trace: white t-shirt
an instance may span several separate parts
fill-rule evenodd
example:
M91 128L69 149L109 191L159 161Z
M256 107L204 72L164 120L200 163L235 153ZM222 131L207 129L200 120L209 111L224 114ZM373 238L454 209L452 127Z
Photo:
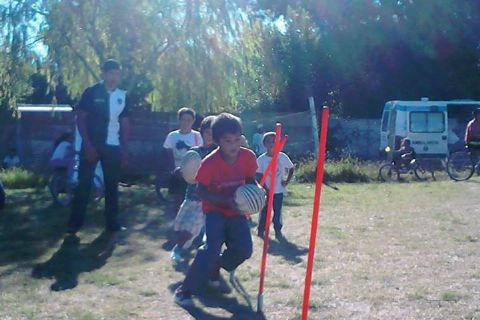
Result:
M62 141L55 149L52 155L51 160L61 159L65 159L72 151L71 148L72 148L72 144L71 143L66 141Z
M199 146L203 145L203 141L201 135L198 131L193 130L189 133L185 134L181 133L178 129L169 133L166 138L163 147L172 150L176 167L180 166L182 159L187 152L191 147Z
M109 120L107 138L106 144L116 146L120 145L120 124L119 117L121 113L122 113L126 106L126 91L116 88L115 90L109 93L109 114L110 112Z
M275 179L275 194L287 192L287 188L283 187L281 183L285 174L286 174L287 170L294 168L294 165L288 156L284 153L280 152L278 157L277 166L277 171ZM272 158L265 153L258 157L257 162L258 166L257 173L263 174L267 168L272 159ZM270 189L270 184L271 172L266 179L266 187Z

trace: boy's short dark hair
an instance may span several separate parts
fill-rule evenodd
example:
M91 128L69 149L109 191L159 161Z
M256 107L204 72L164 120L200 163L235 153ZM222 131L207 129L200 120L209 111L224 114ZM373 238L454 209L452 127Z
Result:
M272 137L275 139L276 133L274 132L267 132L263 135L263 139L262 142L265 143L266 139Z
M213 140L218 142L221 137L226 134L241 134L242 130L242 124L241 119L229 113L224 112L216 116L211 126L212 130L212 134Z
M187 107L183 107L178 110L177 115L178 119L180 120L181 117L186 114L191 115L194 120L195 118L195 111L192 109Z
M201 123L199 129L200 132L203 136L204 131L209 128L211 128L212 124L216 117L217 116L212 115L204 118Z
M109 59L105 61L102 66L102 70L103 72L107 72L113 70L119 70L121 69L121 65L120 64L117 60L113 59Z

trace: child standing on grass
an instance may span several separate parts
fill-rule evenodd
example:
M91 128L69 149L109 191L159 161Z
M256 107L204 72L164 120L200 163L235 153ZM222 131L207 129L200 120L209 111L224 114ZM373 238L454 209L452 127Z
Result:
M171 258L174 263L182 262L184 260L183 255L184 251L190 248L194 239L200 234L205 224L205 220L201 205L200 199L197 193L197 184L189 184L186 191L185 199L181 205L174 222L174 231L176 231L178 236L176 244L171 252ZM218 147L213 142L211 125L216 116L208 116L201 121L200 130L203 141L203 146L199 147L195 147L191 149L199 154L202 159Z
M255 184L255 175L257 168L256 157L251 150L241 147L241 137L242 127L240 119L228 113L222 113L216 117L212 124L212 131L213 139L219 147L204 159L201 164L196 177L198 184L198 193L202 202L202 208L206 216L206 246L198 251L181 286L175 291L175 302L183 306L192 304L191 294L198 292L208 284L219 287L220 267L231 272L252 255L252 241L248 222L244 214L239 211L234 201L234 192L239 186L250 183ZM222 245L226 244L226 249L221 253Z
M180 165L183 158L190 148L203 145L202 137L200 133L192 129L195 119L196 114L194 110L190 108L183 107L178 110L177 115L179 123L179 129L169 133L166 138L163 146L166 152L166 161L168 169L172 174L169 183L169 192L173 198L171 211L172 215L177 213L182 202L184 200L187 184L181 176L180 176L178 168Z
M284 192L287 192L287 187L293 177L294 171L294 165L288 156L281 151L278 156L276 177L273 204L273 222L276 238L279 240L283 240L282 227L283 227L281 211L282 211L283 199ZM268 166L272 160L274 144L276 133L274 132L268 132L264 134L263 143L267 151L258 157L257 161L258 165L257 175L257 179L261 180ZM258 226L258 236L263 238L265 230L266 214L267 206L265 206L260 214ZM269 195L271 173L266 180L267 196ZM286 178L284 178L285 172L288 172Z

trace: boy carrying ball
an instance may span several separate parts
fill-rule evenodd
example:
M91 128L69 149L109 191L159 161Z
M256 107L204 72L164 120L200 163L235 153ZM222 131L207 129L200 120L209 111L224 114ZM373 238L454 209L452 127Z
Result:
M241 147L241 138L242 126L240 118L228 113L222 113L216 117L212 124L212 133L214 142L218 145L217 149L210 154L202 161L196 177L198 184L198 194L202 202L202 209L206 216L206 227L207 245L202 249L198 251L181 286L175 291L175 302L183 306L192 304L191 295L199 292L209 284L219 286L220 268L231 272L252 255L252 241L248 222L245 215L239 211L234 200L234 192L240 186L246 184L256 184L255 179L257 164L255 155L251 150ZM221 253L222 244L226 244L226 249Z

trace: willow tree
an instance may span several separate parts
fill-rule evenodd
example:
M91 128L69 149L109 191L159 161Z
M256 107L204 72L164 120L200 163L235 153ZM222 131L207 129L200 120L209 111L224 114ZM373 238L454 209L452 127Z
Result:
M37 34L33 31L34 27L33 25L37 15L35 5L37 1L12 1L0 5L0 93L0 110L6 110L12 108L16 105L17 100L21 100L22 97L29 93L29 78L35 69L35 60L38 58L31 49L39 39Z

